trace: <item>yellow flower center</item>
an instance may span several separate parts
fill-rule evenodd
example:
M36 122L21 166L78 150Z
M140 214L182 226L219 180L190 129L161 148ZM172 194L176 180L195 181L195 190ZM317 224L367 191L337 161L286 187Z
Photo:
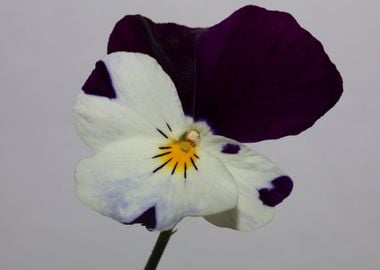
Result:
M190 130L185 133L179 140L169 139L168 145L160 146L159 149L159 153L152 158L159 158L161 165L154 170L153 173L165 167L169 170L172 175L176 173L177 174L179 173L183 175L186 180L187 174L190 169L198 170L198 167L196 166L196 162L199 157L197 154L197 144L200 139L200 135L198 131L194 130Z

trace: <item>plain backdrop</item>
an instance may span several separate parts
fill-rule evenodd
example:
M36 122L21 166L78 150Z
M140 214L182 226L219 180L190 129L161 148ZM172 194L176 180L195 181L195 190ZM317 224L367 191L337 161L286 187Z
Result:
M175 22L192 26L208 26L216 23L246 4L256 4L270 9L288 11L307 29L323 42L326 50L344 77L345 92L339 103L312 128L298 136L263 142L252 145L255 149L269 157L295 180L295 190L288 200L278 207L274 220L267 226L254 232L242 233L216 227L199 218L186 218L178 226L178 231L172 239L160 264L160 269L201 269L320 270L380 269L379 200L380 185L379 124L380 101L379 72L380 25L378 1L306 1L219 1L195 0L189 1L169 0L153 1L111 0L105 1L83 0L60 1L46 0L0 0L0 128L0 270L74 269L111 270L142 269L158 233L149 232L139 225L124 226L100 215L81 204L74 194L73 171L79 159L91 154L90 150L81 142L74 129L72 112L77 93L97 60L105 54L108 36L115 22L127 14L142 14L158 22Z

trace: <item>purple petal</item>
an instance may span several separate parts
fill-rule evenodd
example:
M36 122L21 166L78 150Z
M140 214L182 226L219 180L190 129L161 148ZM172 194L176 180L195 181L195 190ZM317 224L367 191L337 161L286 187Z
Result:
M98 61L95 68L92 72L89 77L86 81L82 88L85 93L91 95L101 96L111 98L109 99L116 98L116 94L115 90L112 85L111 79L107 69L105 65L102 61Z
M196 114L198 118L206 119L217 133L244 142L254 142L266 139L273 139L285 136L298 134L309 127L336 103L342 92L342 80L335 66L329 59L320 42L313 37L310 33L300 27L294 18L286 13L266 10L255 6L246 6L233 14L225 20L211 28L202 35L197 46L197 92L196 101L197 109Z
M148 209L136 219L133 221L129 223L126 223L126 225L137 224L141 224L147 228L150 229L154 229L156 226L156 211L155 207L151 207Z
M155 58L175 83L184 110L187 115L195 115L196 120L206 120L216 133L243 142L254 142L267 139L274 139L299 133L311 126L336 103L342 92L342 80L338 71L325 52L321 43L308 32L299 26L295 19L287 13L267 10L256 6L246 6L237 11L225 20L210 28L191 28L171 23L157 24L146 18L138 15L125 17L117 23L110 37L107 52L126 51L145 53ZM195 93L195 111L192 107Z
M262 202L266 205L273 207L277 205L282 202L285 198L289 196L293 188L293 183L291 179L287 176L281 176L271 181L272 187L270 188L264 188L259 190L259 197Z
M173 81L177 89L185 114L192 115L193 106L192 104L195 85L195 49L196 43L199 37L206 29L198 28L191 28L184 26L171 23L156 24L147 18L138 15L126 16L117 23L110 36L108 47L108 53L119 51L124 51L145 53L156 59Z

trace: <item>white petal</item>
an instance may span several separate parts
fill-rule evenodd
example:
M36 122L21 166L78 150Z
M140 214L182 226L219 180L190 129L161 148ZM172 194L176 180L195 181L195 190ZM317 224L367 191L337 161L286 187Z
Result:
M185 193L184 193L186 205L185 207L186 215L193 216L203 216L212 214L234 208L237 204L238 200L238 191L235 181L229 171L225 167L222 162L206 151L200 149L198 153L200 159L196 161L197 170L191 166L187 173L187 178L184 184ZM182 178L182 175L177 175L177 181Z
M184 115L180 101L174 84L170 78L163 70L155 59L147 55L139 53L116 52L106 56L102 60L108 69L112 83L116 91L117 99L124 104L132 108L145 119L153 125L159 125L159 128L166 128L166 122L174 128L183 130L184 119Z
M124 223L131 223L147 210L152 207L166 207L166 213L159 215L160 219L158 227L165 226L175 223L181 218L182 211L181 207L183 203L174 201L180 198L172 197L176 195L176 182L170 184L168 175L159 175L153 173L153 169L157 166L156 161L152 158L156 153L158 142L149 138L140 136L132 139L118 141L107 146L93 157L81 161L78 166L75 174L77 195L85 204L102 214ZM173 203L167 203L173 201Z
M174 84L168 76L154 59L147 55L136 53L118 52L108 55L102 59L110 76L112 85L116 93L116 98L111 99L104 97L86 94L83 92L79 94L75 108L75 121L78 132L81 137L92 149L99 151L107 144L116 140L142 134L148 135L152 134L161 136L156 129L158 129L175 137L180 136L179 132L183 131L183 127L185 123L185 118Z
M112 101L107 98L89 95L83 93L79 93L75 107L75 123L78 133L87 145L98 152L106 145L112 142L125 138L129 138L138 135L149 135L153 136L157 133L154 127L146 121L132 109L118 102Z
M180 173L171 174L171 169L165 167L154 172L161 164L159 160L153 158L162 142L146 137L139 137L118 141L107 146L93 157L80 161L75 176L78 197L87 205L102 214L124 223L132 223L150 208L154 207L156 216L156 223L153 229L158 230L166 230L171 228L186 215L207 215L233 208L237 203L237 190L234 180L218 159L204 152L199 152L200 159L197 163L198 171L189 167L186 178Z
M268 223L272 218L274 212L274 208L263 203L263 198L260 197L259 190L264 191L271 191L273 188L272 181L282 176L287 181L291 181L289 178L285 177L278 167L265 157L256 153L244 145L232 140L218 136L210 136L203 142L203 146L214 155L220 159L233 176L237 184L239 192L239 201L236 208L217 214L204 217L210 222L218 226L230 228L243 231L248 231L256 229ZM291 192L291 186L289 190L285 190L286 194L279 194L285 197ZM227 150L229 145L233 151L224 151L229 153L222 153L223 149Z

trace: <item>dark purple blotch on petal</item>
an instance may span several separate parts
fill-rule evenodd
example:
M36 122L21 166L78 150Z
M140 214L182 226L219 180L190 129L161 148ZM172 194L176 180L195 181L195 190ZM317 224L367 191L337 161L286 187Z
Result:
M259 190L259 198L265 205L273 207L277 205L283 201L286 197L288 197L291 192L293 188L293 183L291 179L287 176L281 176L271 181L272 187L270 188L263 188Z
M96 64L95 68L90 75L84 84L82 88L85 93L91 95L101 96L106 97L112 99L116 98L116 93L114 88L113 87L110 75L103 61L98 61Z
M240 146L236 144L226 143L228 144L223 145L222 147L222 151L221 151L222 153L231 154L235 154L239 153L240 149Z
M146 210L146 211L133 221L129 223L124 223L128 225L135 224L141 224L147 228L148 229L154 229L156 226L156 210L154 206Z

